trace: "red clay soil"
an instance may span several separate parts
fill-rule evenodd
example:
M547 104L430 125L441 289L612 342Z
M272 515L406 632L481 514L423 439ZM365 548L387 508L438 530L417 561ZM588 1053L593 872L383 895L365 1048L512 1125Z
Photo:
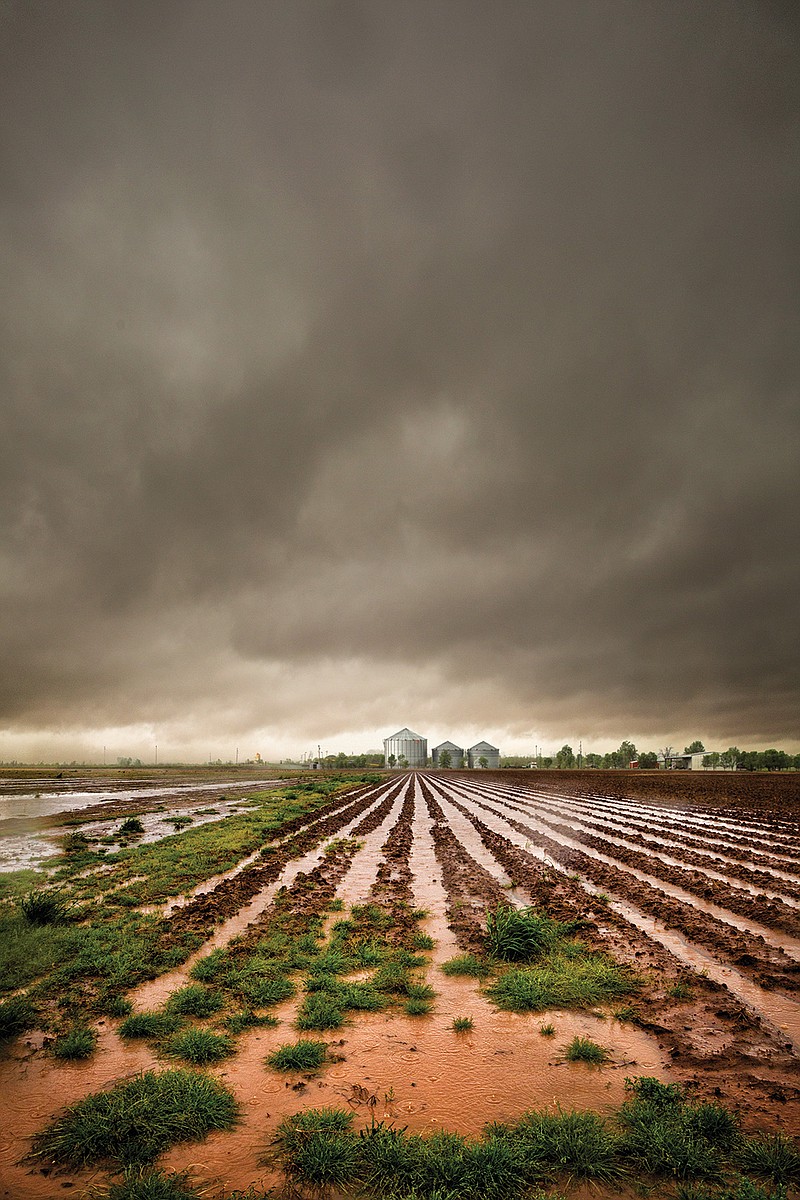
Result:
M570 921L583 914L589 922L578 935L596 949L604 951L644 976L643 992L631 1001L634 1023L654 1035L670 1057L676 1075L699 1096L720 1099L740 1111L748 1128L784 1129L795 1134L800 1133L800 1094L798 1060L776 1029L763 1024L722 985L687 969L663 946L622 916L597 904L578 882L546 866L538 859L489 828L450 796L449 800L467 816L498 863L535 904L557 920ZM460 866L467 874L482 870L462 849ZM685 1000L671 997L667 991L679 983L691 992ZM457 904L460 895L455 879L451 899Z

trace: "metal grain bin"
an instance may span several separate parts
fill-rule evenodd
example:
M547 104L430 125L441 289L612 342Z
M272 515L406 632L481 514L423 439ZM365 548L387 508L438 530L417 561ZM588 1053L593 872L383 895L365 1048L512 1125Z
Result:
M493 746L485 741L481 741L468 749L467 753L468 757L468 764L470 768L476 768L480 766L480 758L486 758L488 769L498 769L500 764L500 752L498 748Z
M451 741L446 741L432 749L432 760L433 766L438 766L440 753L446 750L450 756L450 766L455 769L461 768L464 762L465 750Z
M394 755L396 761L405 760L409 768L424 768L427 764L427 739L405 727L393 735L384 739L384 752L387 765L388 765L390 755Z

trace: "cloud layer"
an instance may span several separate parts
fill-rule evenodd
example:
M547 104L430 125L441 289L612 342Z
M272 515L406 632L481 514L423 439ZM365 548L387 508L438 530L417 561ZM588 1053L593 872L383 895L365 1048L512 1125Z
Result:
M285 747L345 736L366 746L402 724L493 732L510 740L702 737L798 746L798 198L797 8L789 3L737 7L715 0L542 3L292 3L7 3L3 6L2 403L0 454L0 717L6 757L29 736L97 737L118 726L161 730L179 755L217 737L263 738Z

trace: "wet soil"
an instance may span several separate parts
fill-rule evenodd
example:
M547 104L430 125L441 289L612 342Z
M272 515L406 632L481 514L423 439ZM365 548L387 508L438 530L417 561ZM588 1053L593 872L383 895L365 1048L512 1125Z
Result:
M213 1072L233 1088L244 1109L238 1129L172 1151L160 1161L167 1168L190 1169L213 1200L235 1188L266 1187L279 1181L261 1161L279 1119L303 1107L336 1104L352 1107L359 1125L383 1118L420 1130L442 1128L477 1133L487 1121L515 1118L527 1108L559 1105L611 1110L621 1102L624 1076L647 1074L684 1082L698 1095L720 1099L741 1113L745 1128L800 1132L800 1059L791 1050L800 981L797 963L777 947L744 932L595 857L600 852L621 861L620 847L597 829L587 835L572 828L565 814L547 816L548 833L536 824L537 806L547 791L583 804L600 783L634 816L640 798L670 818L670 835L693 837L698 814L731 813L724 840L738 838L748 861L762 861L758 836L747 835L748 822L773 823L774 842L791 852L788 822L800 809L792 789L765 809L778 784L731 776L687 780L637 778L629 790L607 773L560 773L554 781L537 772L389 776L385 784L358 788L285 827L263 855L174 910L166 924L177 936L188 930L209 938L199 954L222 942L244 958L276 921L301 933L328 911L335 896L378 905L392 915L391 943L410 948L420 927L411 914L416 905L430 912L424 927L436 940L427 976L438 992L431 1016L362 1012L328 1036L333 1062L315 1074L285 1076L265 1067L264 1058L282 1043L295 1040L296 999L276 1010L280 1027L254 1030L240 1037L237 1056ZM534 903L561 921L584 917L583 940L634 968L643 980L624 1023L605 1013L512 1014L495 1011L475 981L446 978L437 967L457 950L482 952L485 911L501 903ZM41 1198L90 1185L90 1175L47 1177L18 1164L33 1135L61 1106L156 1062L147 1046L120 1043L108 1022L100 1027L101 1049L88 1063L60 1064L42 1053L39 1034L7 1045L0 1071L0 1199ZM562 1048L577 1033L610 1047L613 1064L600 1070L563 1062ZM161 977L131 997L140 1005L162 1002L186 978L187 962L179 973ZM753 981L750 1002L699 971L704 960ZM782 908L751 895L750 917L781 933ZM669 880L667 865L643 843L630 853L657 882ZM776 1002L786 1005L787 1029L758 1010L759 989L773 988ZM667 925L688 951L682 961L664 943ZM737 918L721 880L713 901ZM472 1017L473 1031L457 1034L451 1027L455 1016ZM323 854L327 841L345 833L363 841L339 843ZM701 863L687 862L684 874L702 876ZM540 1028L552 1022L555 1038L542 1038ZM567 833L581 848L563 845ZM720 788L734 779L731 796Z

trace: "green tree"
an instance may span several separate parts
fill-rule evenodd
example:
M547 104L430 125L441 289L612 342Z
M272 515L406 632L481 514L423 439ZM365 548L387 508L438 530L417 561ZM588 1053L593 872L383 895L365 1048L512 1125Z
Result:
M390 768L394 768L397 761L396 757L393 753L388 756L388 764Z
M640 769L655 769L658 764L658 758L655 751L641 753L638 759Z
M452 758L450 752L446 749L440 752L438 756L438 766L442 769L447 769L451 767L452 763Z
M741 753L737 747L733 746L721 754L721 765L727 769L735 769L738 765L739 759Z
M486 769L488 766L488 759L482 755L478 760L480 768Z
M573 768L575 765L575 756L571 746L565 744L556 754L555 764L558 769Z
M615 753L616 765L627 768L631 762L636 758L637 754L635 746L632 742L626 740L621 743L619 749Z
M704 744L699 740L694 740L689 746L685 747L684 754L690 754L705 752Z
M397 765L402 769L408 768L408 761L405 755L400 755L397 760Z

